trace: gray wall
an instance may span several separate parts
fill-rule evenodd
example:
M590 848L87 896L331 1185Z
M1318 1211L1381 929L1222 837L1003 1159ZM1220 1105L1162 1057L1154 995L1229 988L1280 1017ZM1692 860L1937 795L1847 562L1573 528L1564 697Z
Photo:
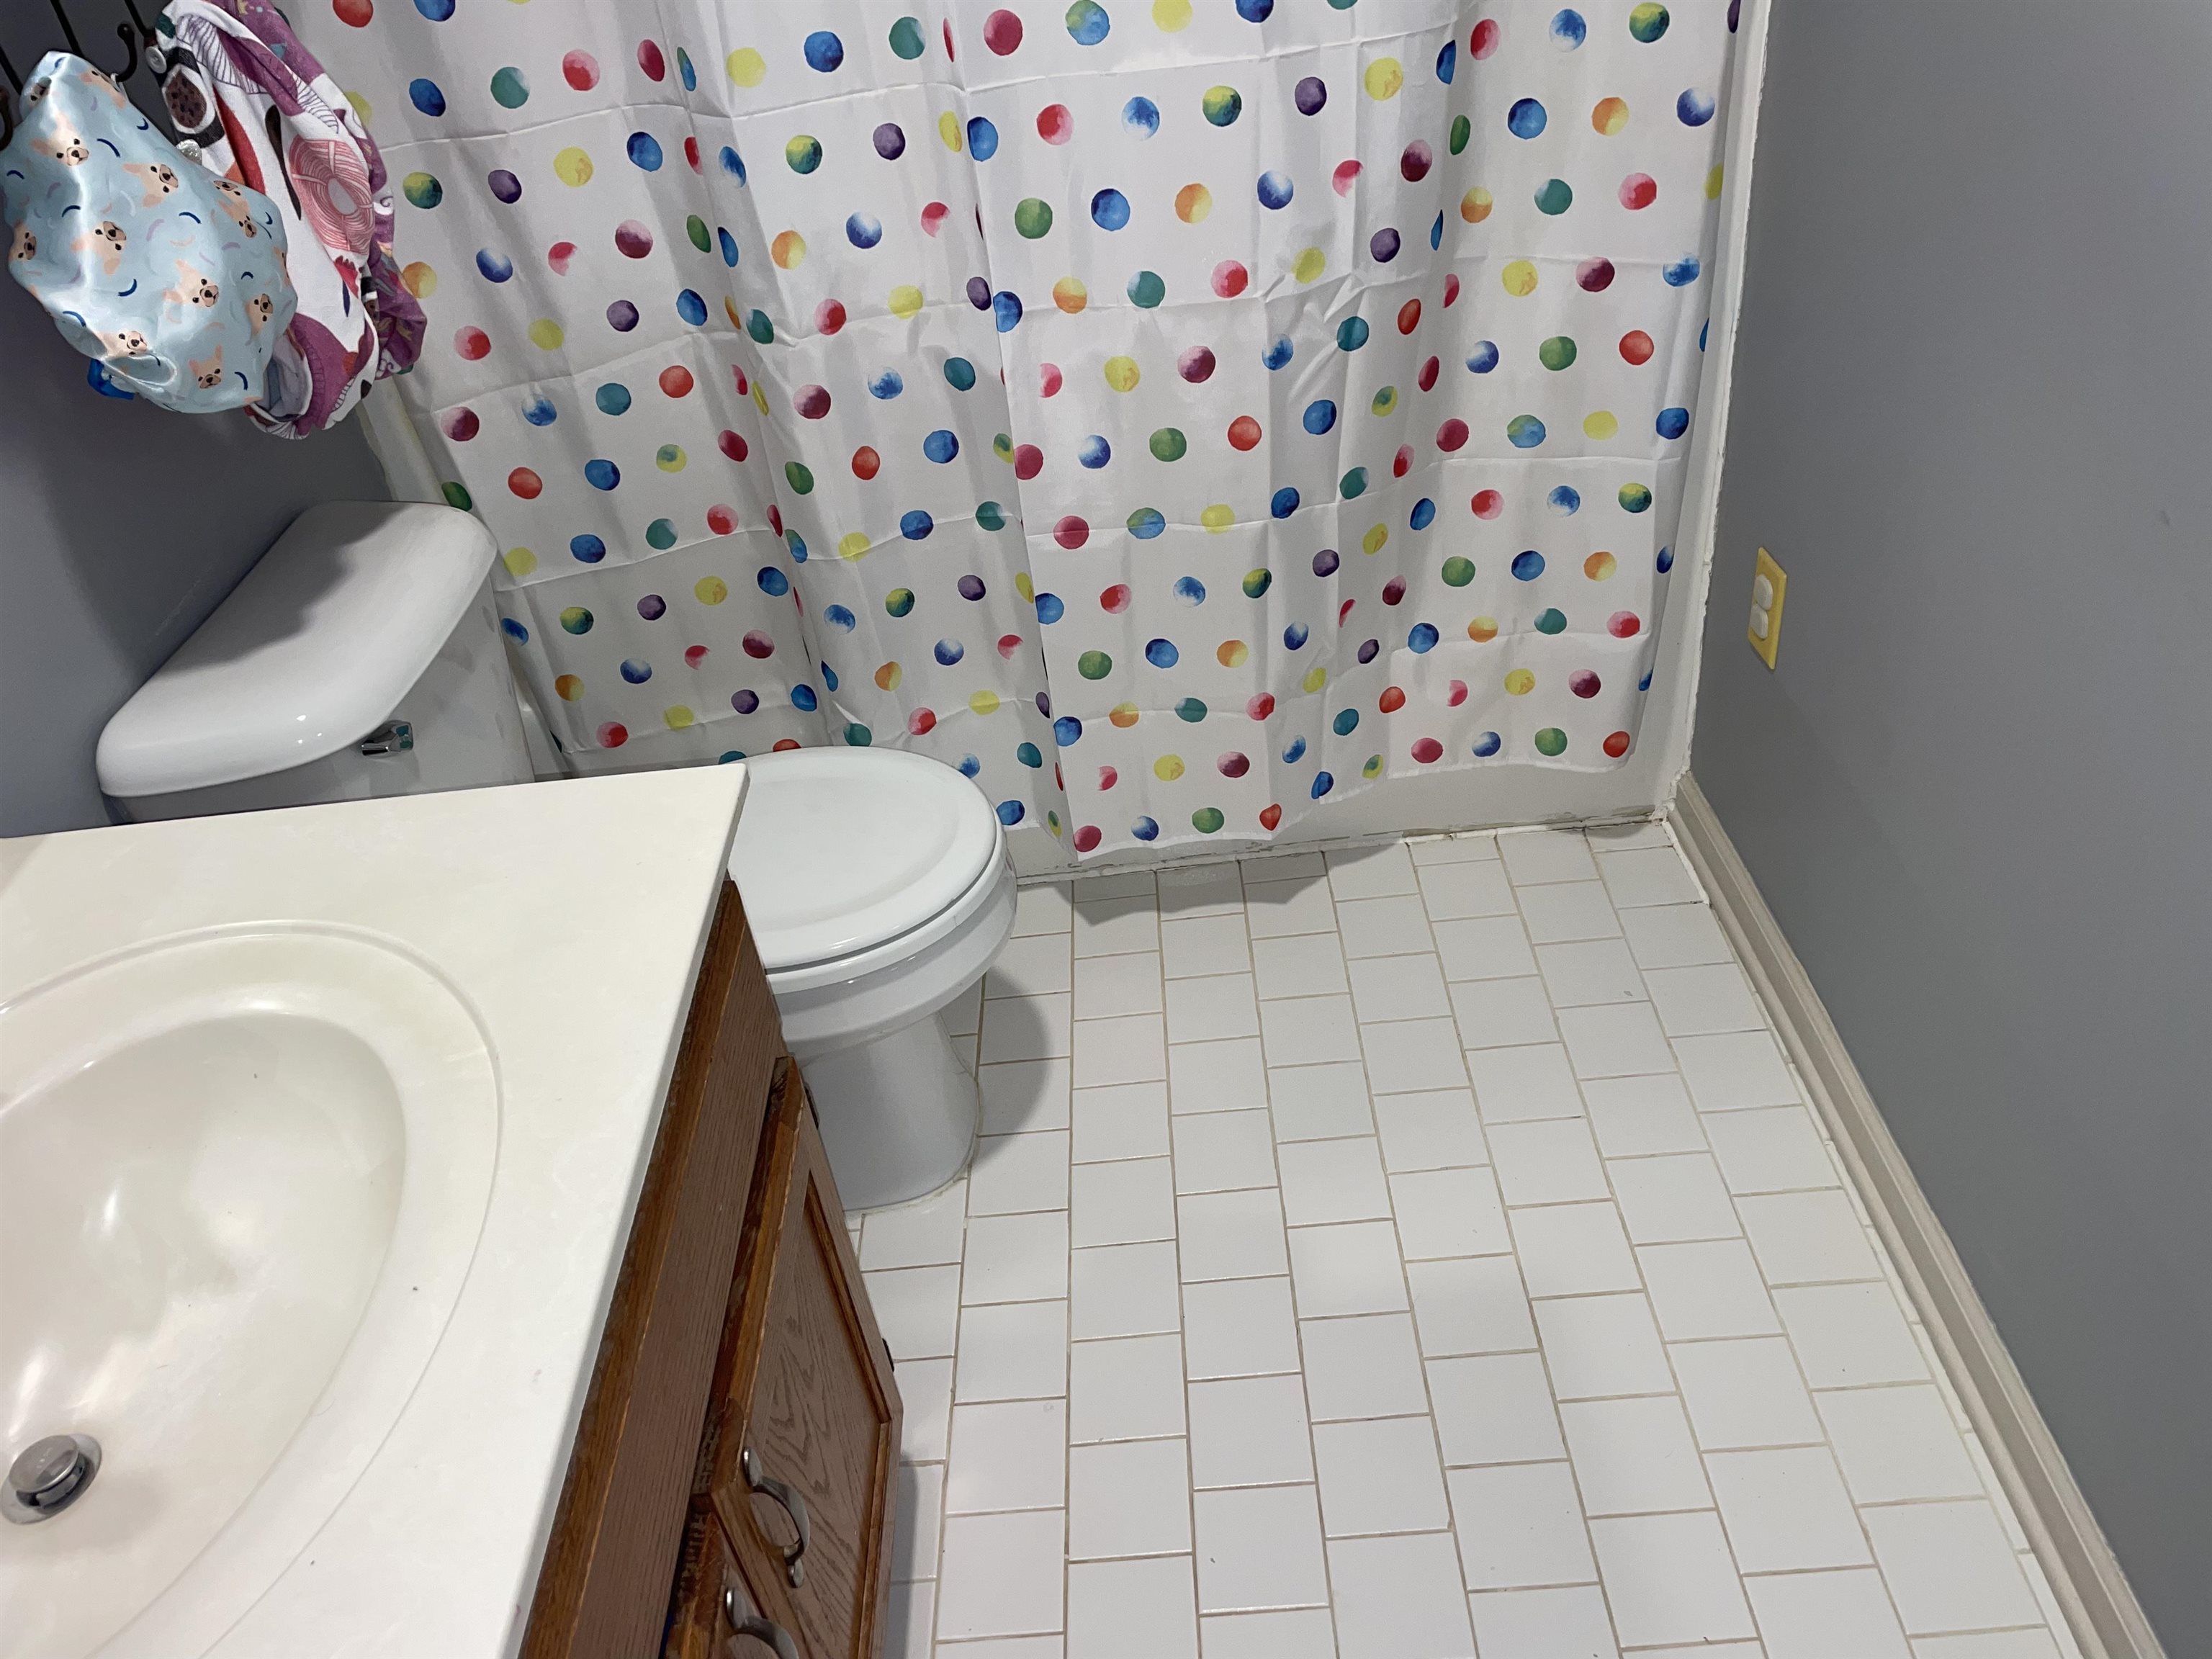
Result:
M94 746L106 720L216 605L301 508L320 499L384 499L384 477L353 422L296 443L263 435L240 414L190 416L97 396L84 383L85 360L62 341L27 293L0 276L0 836L45 832L107 822L93 769ZM16 49L21 31L0 36L20 70L37 53Z
M1747 278L1692 767L1781 921L1969 1270L2172 1655L2212 1654L2212 8L2192 0L1777 0L1751 208ZM1743 641L1754 548L1764 543L1791 578L1776 674Z

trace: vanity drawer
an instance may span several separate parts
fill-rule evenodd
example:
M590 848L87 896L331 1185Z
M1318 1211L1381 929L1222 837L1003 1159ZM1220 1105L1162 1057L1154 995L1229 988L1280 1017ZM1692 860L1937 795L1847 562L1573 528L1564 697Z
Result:
M887 1350L869 1308L821 1140L795 1064L781 1061L770 1098L718 1379L717 1421L709 1421L696 1482L717 1515L741 1571L766 1614L791 1632L801 1659L873 1659L883 1640L901 1413Z
M696 1501L687 1520L673 1600L662 1659L791 1659L800 1653L795 1640L764 1612L762 1600L731 1547L710 1502ZM791 1653L779 1652L779 1638L792 1648Z

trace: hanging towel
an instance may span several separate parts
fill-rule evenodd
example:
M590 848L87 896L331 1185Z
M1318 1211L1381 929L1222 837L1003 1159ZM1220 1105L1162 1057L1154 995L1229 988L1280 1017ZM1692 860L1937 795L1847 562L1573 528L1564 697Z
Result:
M265 191L284 219L292 246L299 310L271 362L267 394L251 413L271 434L297 438L342 421L375 379L410 367L421 346L422 313L401 284L391 253L392 204L381 158L343 95L265 0L173 0L163 22L162 78L165 96L180 129L198 142L206 168Z
M114 81L83 59L57 51L40 61L24 94L25 115L0 160L0 221L5 221L10 274L45 307L70 343L100 366L94 385L137 394L164 408L193 414L258 405L275 348L295 315L295 294L285 268L287 230L277 208L259 192L196 168L133 106Z
M380 149L353 105L291 28L283 14L266 0L219 0L219 6L245 24L296 75L323 97L356 139L367 162L374 223L367 267L368 288L364 296L380 339L378 379L410 370L419 358L427 325L421 306L403 284L393 250L395 219L392 189ZM191 125L204 128L215 120L214 112L185 77L165 76L165 95L174 87L181 100L198 105ZM181 134L185 131L185 114L171 106Z

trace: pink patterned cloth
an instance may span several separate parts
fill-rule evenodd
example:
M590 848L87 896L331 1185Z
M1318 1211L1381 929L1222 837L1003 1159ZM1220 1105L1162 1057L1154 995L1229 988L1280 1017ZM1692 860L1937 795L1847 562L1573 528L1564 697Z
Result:
M198 143L204 166L264 192L276 204L290 237L290 270L301 306L270 364L267 394L249 413L275 435L298 438L343 420L374 380L410 368L420 352L424 324L421 307L401 284L392 250L393 213L390 183L377 148L343 94L267 0L173 0L162 23L164 96L182 135Z

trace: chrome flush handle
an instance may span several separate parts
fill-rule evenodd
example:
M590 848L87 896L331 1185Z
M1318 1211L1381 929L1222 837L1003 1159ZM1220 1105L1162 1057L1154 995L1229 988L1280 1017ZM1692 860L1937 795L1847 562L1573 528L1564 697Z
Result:
M733 1630L728 1646L733 1655L739 1654L738 1638L749 1637L769 1648L779 1659L799 1659L798 1650L790 1635L777 1623L751 1608L748 1601L740 1597L735 1582L726 1579L723 1598L723 1611Z
M740 1452L740 1471L750 1492L770 1498L784 1510L795 1528L796 1541L783 1549L782 1555L787 1581L793 1589L804 1585L804 1558L811 1539L807 1509L803 1497L787 1484L766 1474L752 1449L748 1446Z
M370 758L386 757L410 751L414 746L411 724L404 719L393 719L386 722L361 739L357 746L360 755Z

